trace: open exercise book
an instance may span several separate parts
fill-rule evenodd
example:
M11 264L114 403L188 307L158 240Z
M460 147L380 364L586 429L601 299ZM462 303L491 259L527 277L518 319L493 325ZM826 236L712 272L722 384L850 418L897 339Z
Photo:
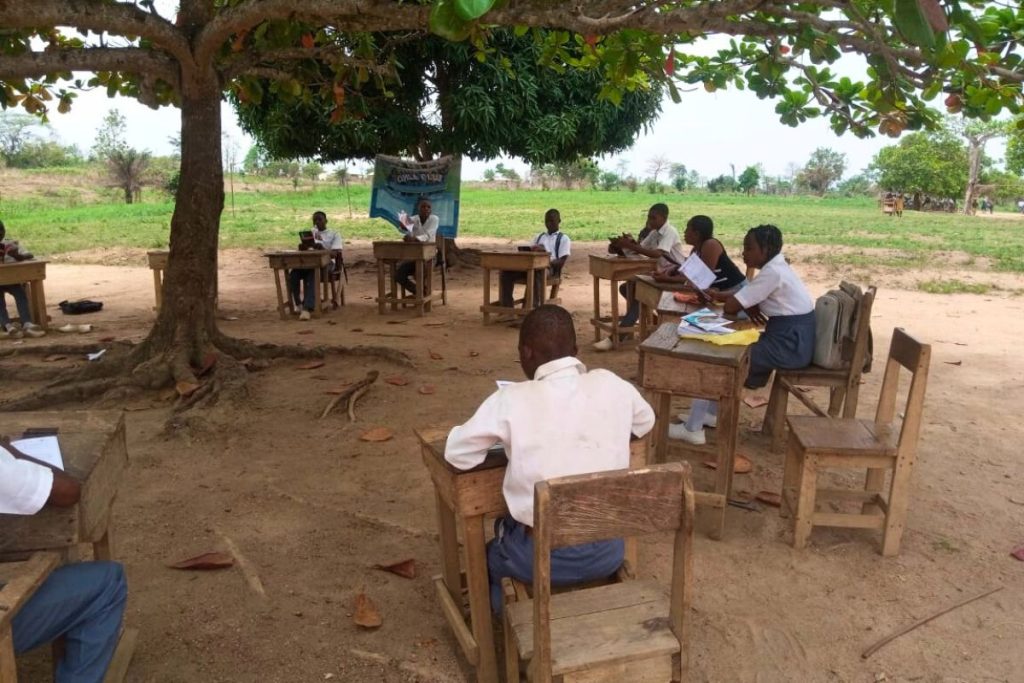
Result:
M727 334L736 331L731 328L732 322L706 307L682 317L678 330L680 335L695 334Z
M22 438L11 440L11 445L18 450L36 460L46 463L63 471L64 467L63 459L58 440L57 435L48 435Z
M685 276L693 286L702 291L708 289L714 282L716 278L714 273L695 252L687 258L679 268L677 272Z

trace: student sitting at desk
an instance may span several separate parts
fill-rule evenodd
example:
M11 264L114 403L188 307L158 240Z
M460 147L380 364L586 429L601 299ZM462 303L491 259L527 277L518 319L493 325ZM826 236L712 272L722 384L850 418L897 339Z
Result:
M556 209L549 209L545 214L544 218L546 231L538 234L529 248L531 251L546 252L550 255L550 263L548 269L548 277L559 277L570 254L571 241L569 237L560 231L560 212ZM526 273L519 271L501 271L499 278L500 305L509 307L513 306L514 284L526 282ZM543 295L542 289L544 280L544 273L538 270L535 275L534 293L535 305L540 305ZM524 251L528 247L521 247Z
M308 268L292 269L288 275L288 285L289 291L296 308L300 310L300 320L309 320L314 309L319 292L315 291L315 276L314 269ZM322 249L339 252L343 249L343 240L340 234L332 230L327 229L327 217L323 211L316 211L312 216L313 229L309 240L303 239L298 246L299 250ZM333 272L337 265L333 259L328 266L328 273ZM302 284L301 294L298 286Z
M30 307L25 286L22 284L0 285L0 330L9 337L17 339L26 335L35 338L44 336L46 332L32 320ZM34 259L33 255L26 251L21 250L18 242L6 239L6 228L0 220L0 264L19 262ZM14 300L21 321L20 325L11 321L6 306L6 294L10 294Z
M710 287L727 294L733 294L746 284L746 278L727 254L721 242L713 236L714 225L711 218L704 215L695 215L688 222L683 236L684 242L692 247L691 254L697 254L700 258L717 277ZM657 282L687 282L685 277L672 271L668 273L656 272L653 276Z
M529 583L532 579L533 563L534 485L539 481L570 475L629 468L630 438L645 436L656 420L652 409L633 386L606 369L589 370L576 358L577 348L572 316L562 307L546 304L531 311L524 319L519 336L519 355L522 368L529 381L503 386L486 399L469 421L449 432L444 458L456 468L469 470L483 462L489 448L502 443L509 459L502 490L511 516L495 520L495 537L487 549L492 609L497 612L501 605L500 580L510 576ZM556 586L608 577L621 565L625 544L619 539L553 550L551 560L551 580Z
M49 576L13 618L12 625L14 651L19 654L63 636L65 640L64 655L56 665L55 683L102 683L117 644L127 597L127 587L122 565L114 562L84 562L60 566ZM0 450L0 514L34 515L47 504L59 507L70 507L78 502L81 490L80 482L61 472L26 460L6 443Z
M709 297L724 303L724 311L728 314L736 314L744 310L755 323L767 323L759 340L750 347L750 370L744 386L757 389L766 385L774 369L802 369L812 362L815 337L814 302L799 277L791 268L782 254L783 239L781 231L774 225L760 225L748 231L744 240L743 258L746 265L761 270L747 285L733 294L708 290ZM689 414L679 416L687 421L683 424L669 426L669 437L695 444L705 444L704 426L715 427L717 423L717 402L695 399Z
M662 273L677 269L685 258L678 230L668 221L669 209L665 203L657 203L650 207L645 228L639 241L628 234L612 239L608 252L624 255L638 254L658 260L657 271ZM638 322L640 311L640 304L634 293L635 286L633 282L624 282L618 290L627 301L627 312L620 318L619 327L632 327ZM615 347L609 336L593 344L594 350L607 351Z
M417 214L411 217L406 227L408 231L403 238L403 241L429 243L435 241L439 224L438 216L432 214L432 205L429 199L424 198L417 203ZM414 295L416 290L412 277L415 272L415 261L405 261L398 264L396 271L396 281L409 295Z

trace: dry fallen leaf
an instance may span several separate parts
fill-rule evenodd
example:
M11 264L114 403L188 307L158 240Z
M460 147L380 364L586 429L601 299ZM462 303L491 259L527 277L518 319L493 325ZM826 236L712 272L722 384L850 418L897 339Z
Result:
M208 552L167 566L171 568L186 570L212 570L232 567L234 563L233 557L227 553L221 552Z
M359 626L366 628L377 628L382 625L382 618L380 612L370 598L363 593L358 593L355 600L354 622Z
M187 397L191 395L200 388L201 384L184 381L180 381L175 385L175 389L179 396L183 397Z
M430 351L429 354L431 359L436 360L442 360L443 356L441 354L434 351Z
M205 355L201 365L196 374L197 377L201 377L207 374L215 365L218 359L218 354L211 352Z
M386 427L379 427L368 430L360 435L360 440L370 442L381 442L386 441L392 438L393 434L392 430Z
M298 336L299 335L309 335L313 334L314 330L310 329L306 329L297 331Z
M319 368L325 365L325 361L312 361L299 366L295 369L306 370L310 370Z
M363 328L353 328L349 331L354 332L363 332Z
M780 507L782 502L780 494L770 491L761 490L755 495L755 499L768 505L774 507Z
M424 324L424 327L437 327L444 326L448 324L449 323L441 321L439 322L428 322Z
M470 350L472 351L469 351L469 356L472 357L477 357L480 355L479 352Z
M108 337L103 337L98 340L101 342L113 342L116 338L112 336L106 336Z
M392 376L384 379L385 382L396 386L404 386L408 384L408 380L403 377L399 376Z
M746 457L740 454L736 454L734 461L734 474L745 474L752 471L752 462ZM709 460L703 463L705 467L712 469L717 469L718 465L717 461Z
M743 400L744 403L751 408L758 408L766 405L770 402L765 397L758 395L753 395L745 398Z
M328 395L342 395L348 391L347 387L351 386L352 382L346 382L341 384L340 384L338 388L327 390L324 393Z
M416 567L414 558L410 558L393 564L387 565L375 564L374 568L392 573L407 579L414 579L416 576Z
M46 355L42 360L45 362L53 362L57 361L64 360L68 357L65 355L60 355L55 354L51 355Z
M436 393L436 388L432 385L424 385L418 388L418 393L422 395L430 395Z

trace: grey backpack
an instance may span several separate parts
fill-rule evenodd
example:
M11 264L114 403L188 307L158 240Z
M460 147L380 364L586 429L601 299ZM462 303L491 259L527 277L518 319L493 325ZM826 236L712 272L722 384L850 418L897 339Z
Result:
M849 364L849 360L856 331L858 309L863 295L860 287L843 281L839 288L831 290L817 299L814 310L816 331L813 364L826 369L840 369ZM870 337L865 359L865 369L870 368L872 351Z

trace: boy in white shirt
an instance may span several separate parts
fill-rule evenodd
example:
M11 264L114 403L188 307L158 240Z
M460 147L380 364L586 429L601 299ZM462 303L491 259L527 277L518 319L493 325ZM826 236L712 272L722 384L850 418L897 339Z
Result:
M520 363L529 381L504 386L488 397L469 421L449 432L444 458L456 468L469 470L483 462L489 448L502 443L509 460L502 490L511 515L495 521L495 538L487 548L492 610L498 612L501 605L500 579L507 576L531 582L533 563L534 485L539 481L570 475L629 468L629 440L646 435L655 423L654 411L633 386L606 369L588 370L577 358L576 336L571 315L563 308L548 304L534 309L524 318L519 337ZM552 582L556 585L572 584L609 576L620 566L625 548L621 539L553 550L551 560Z
M669 208L665 203L658 203L650 206L645 229L646 233L639 242L630 235L626 234L611 240L610 252L639 254L657 260L657 271L663 273L674 272L685 259L683 244L678 231L668 220ZM635 326L639 318L640 305L634 294L634 285L632 281L621 284L619 291L627 302L627 311L620 319L619 328ZM595 350L606 351L613 349L613 341L609 336L593 344Z
M312 312L315 308L316 298L319 294L315 289L315 276L314 269L308 268L290 270L288 275L289 291L296 308L300 309L300 320L309 320ZM322 211L316 211L312 216L313 229L311 242L303 241L298 245L298 250L328 250L334 252L341 252L343 248L343 240L340 234L335 231L327 229L327 215ZM333 258L328 266L328 274L336 268L336 263ZM299 287L301 282L302 287L301 294Z
M24 652L63 636L66 644L64 655L56 664L55 683L101 683L117 644L127 597L127 588L122 565L112 562L84 562L61 566L51 574L12 619L13 646L16 653ZM0 437L0 514L33 515L48 503L57 507L70 507L78 502L81 490L80 483L62 472L30 462L4 439Z
M538 252L544 251L550 254L550 263L548 269L548 277L559 277L570 254L571 248L571 239L560 231L560 212L556 209L549 209L544 217L546 231L541 233L534 239L531 250ZM514 284L525 282L526 276L522 271L501 271L499 277L500 305L511 307L513 304ZM542 288L545 275L538 270L535 277L534 295L535 299L534 305L538 305L543 295Z
M429 199L424 198L417 203L417 214L409 218L408 233L403 237L403 241L412 242L430 243L435 241L439 224L438 216L432 214L432 205ZM405 261L398 264L396 271L396 282L408 293L414 295L416 290L412 276L415 272L415 261Z

